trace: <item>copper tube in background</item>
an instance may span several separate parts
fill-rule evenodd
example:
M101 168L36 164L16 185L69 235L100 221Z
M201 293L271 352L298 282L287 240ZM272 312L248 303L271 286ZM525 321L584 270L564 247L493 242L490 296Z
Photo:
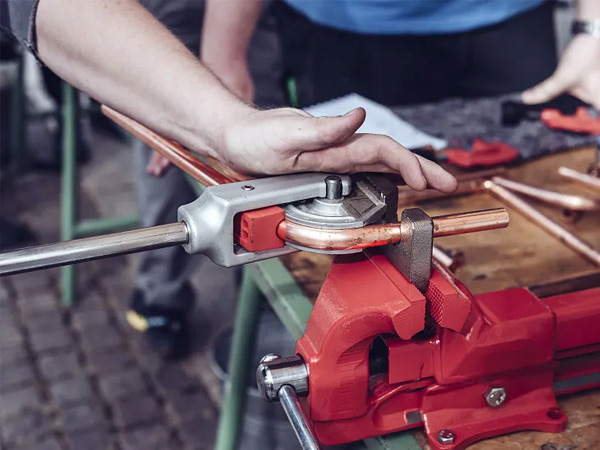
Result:
M564 178L585 187L593 189L593 190L600 191L600 178L584 173L575 170L564 166L561 166L558 170L559 175Z
M469 173L461 174L456 176L458 183L457 190L450 194L443 193L433 189L427 189L423 191L415 191L405 186L399 186L398 199L399 205L413 204L422 201L429 201L454 196L470 194L483 191L482 183L491 177L502 175L507 171L504 167L476 171Z
M327 251L354 250L396 243L401 240L400 223L381 224L351 229L332 229L303 226L286 220L280 223L277 230L278 236L283 240L298 246ZM440 237L508 227L509 220L508 212L503 208L433 217L434 237Z
M560 240L566 245L596 265L600 267L600 253L586 242L563 228L558 224L540 212L511 192L507 189L497 184L490 180L484 182L484 187L498 198L509 206L513 208L546 231Z
M210 186L228 183L232 182L232 180L198 159L192 155L180 145L159 135L136 121L102 104L101 111L109 118L156 151L167 158L172 163L201 183L206 186Z
M574 195L570 195L544 189L500 177L494 177L490 180L497 185L501 186L509 190L517 192L549 204L565 208L574 211L594 211L600 209L600 201L591 199L585 197Z
M433 189L427 189L423 191L415 191L411 189L399 189L398 196L398 203L400 206L405 205L410 205L424 201L430 201L438 199L474 193L484 191L482 184L484 179L472 180L459 182L456 190L451 194L443 193Z

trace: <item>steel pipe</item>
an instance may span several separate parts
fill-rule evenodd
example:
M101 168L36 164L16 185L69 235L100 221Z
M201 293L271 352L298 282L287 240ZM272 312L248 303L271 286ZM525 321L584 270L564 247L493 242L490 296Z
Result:
M594 249L591 245L565 229L555 222L534 208L507 189L489 180L484 183L484 187L498 198L552 235L556 237L579 254L598 266L600 266L600 253Z
M21 273L29 271L58 266L147 250L171 246L186 243L188 239L187 226L182 222L109 234L26 248L0 254L0 276Z
M401 238L400 223L372 225L361 228L347 229L329 229L303 226L289 221L282 221L279 226L277 232L279 237L283 240L293 244L318 250L329 250L334 251L359 249L385 245L400 242ZM508 212L503 208L433 217L434 228L434 237L440 237L508 227L509 220Z
M586 198L581 196L564 194L536 187L499 177L494 177L490 180L496 184L512 191L514 191L549 204L565 208L574 211L594 211L600 209L600 201Z
M600 191L600 178L565 167L561 166L558 170L559 175L564 178L585 187Z

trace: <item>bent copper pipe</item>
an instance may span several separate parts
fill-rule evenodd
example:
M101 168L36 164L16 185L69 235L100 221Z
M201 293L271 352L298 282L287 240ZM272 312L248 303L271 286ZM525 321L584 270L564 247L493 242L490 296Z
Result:
M568 168L562 165L558 170L559 175L568 180L578 184L585 187L600 191L600 178Z
M600 201L587 198L581 196L564 194L536 187L499 177L494 177L490 180L496 184L512 191L514 191L549 204L565 208L574 211L594 211L600 209Z
M600 267L600 253L594 249L591 245L563 228L557 223L534 208L507 189L489 180L484 183L484 187L501 200L549 233L557 238L570 248L596 265Z
M340 251L345 250L354 250L397 243L401 241L401 223L395 223L372 225L361 228L347 229L329 229L304 226L288 221L284 221L279 224L277 231L278 236L283 240L293 244L318 250ZM440 216L433 218L434 237L440 237L501 228L507 227L509 223L508 212L503 208Z
M102 112L109 118L156 151L167 158L171 162L205 186L210 186L228 183L234 181L227 177L192 155L176 142L167 139L152 131L143 125L132 119L116 111L105 105L101 105Z

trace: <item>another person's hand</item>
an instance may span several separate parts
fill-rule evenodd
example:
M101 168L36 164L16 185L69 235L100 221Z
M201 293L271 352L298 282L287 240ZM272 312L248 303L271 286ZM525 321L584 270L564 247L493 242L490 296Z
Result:
M242 116L226 129L218 157L227 165L238 172L250 175L316 171L325 172L348 173L366 171L400 173L410 188L422 190L429 186L444 192L454 192L457 184L455 178L435 163L417 156L386 135L354 134L365 120L365 111L361 107L339 117L316 118L303 111L290 108L283 108L263 111L252 110Z
M600 39L581 34L574 37L565 50L553 75L536 86L522 93L522 102L530 104L542 103L552 99L563 93L570 93L600 110Z
M255 90L253 81L250 74L247 62L243 59L223 58L219 57L212 60L204 61L214 74L235 94L243 101L251 104L254 100Z
M171 166L170 161L165 157L156 151L153 151L146 167L146 172L150 175L157 177L162 177L168 170Z

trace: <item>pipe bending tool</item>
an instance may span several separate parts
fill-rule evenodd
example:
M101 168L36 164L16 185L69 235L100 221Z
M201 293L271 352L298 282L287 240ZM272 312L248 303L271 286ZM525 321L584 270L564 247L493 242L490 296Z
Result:
M180 244L190 254L203 253L219 265L230 267L284 255L300 250L316 251L336 254L358 252L367 247L378 246L402 240L401 224L386 221L384 216L393 209L387 206L393 196L386 197L376 186L383 183L384 178L379 176L355 176L306 173L209 186L195 202L179 207L177 223L21 249L0 254L0 275L6 275ZM484 228L506 227L508 220L506 212L501 209L472 213L459 214L434 218L439 233L457 234Z

